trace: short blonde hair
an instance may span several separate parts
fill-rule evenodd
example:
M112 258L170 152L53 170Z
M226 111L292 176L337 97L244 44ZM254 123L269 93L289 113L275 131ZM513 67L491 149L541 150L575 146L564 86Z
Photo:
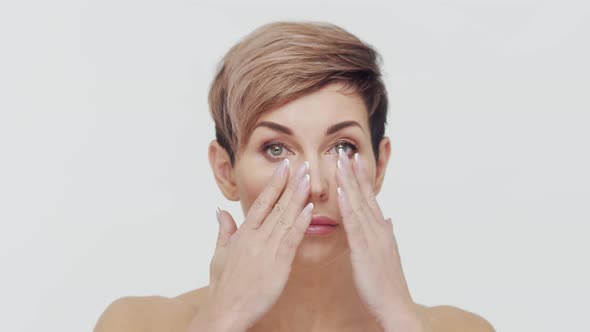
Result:
M216 138L219 143L229 154L233 165L239 147L247 141L262 113L276 108L302 96L315 91L330 83L340 82L362 97L368 112L374 155L378 158L378 146L384 134L388 106L387 91L382 81L380 68L381 58L373 48L342 28L329 23L317 22L275 22L261 26L246 36L229 50L221 61L209 91L209 103L210 111L215 123Z

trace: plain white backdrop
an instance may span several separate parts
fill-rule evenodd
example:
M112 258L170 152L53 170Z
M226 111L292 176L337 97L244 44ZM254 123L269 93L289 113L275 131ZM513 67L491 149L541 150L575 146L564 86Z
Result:
M338 24L375 47L381 53L391 104L387 134L392 140L393 154L379 201L394 221L404 269L414 301L427 305L450 304L482 315L500 331L570 331L584 329L590 293L589 243L590 203L589 93L590 81L590 6L588 2L527 0L365 1L238 2L158 1L56 1L4 1L0 6L0 318L0 331L90 331L106 306L118 297L152 295L173 296L208 284L209 266L217 235L216 206L230 210L241 225L241 206L226 201L215 185L206 156L208 143L214 138L213 123L208 112L207 93L218 61L234 43L261 24L279 20L321 20Z

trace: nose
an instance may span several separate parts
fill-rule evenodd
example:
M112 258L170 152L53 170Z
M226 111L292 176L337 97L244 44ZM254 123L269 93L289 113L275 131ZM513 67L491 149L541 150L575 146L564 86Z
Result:
M328 199L329 185L329 170L325 169L327 165L322 165L316 160L308 160L309 164L310 186L310 198L312 202L324 201Z

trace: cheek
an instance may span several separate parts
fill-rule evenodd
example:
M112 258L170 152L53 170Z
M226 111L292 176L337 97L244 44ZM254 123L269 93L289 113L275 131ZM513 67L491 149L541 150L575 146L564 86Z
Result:
M259 195L266 186L270 180L273 172L263 172L265 171L255 172L251 171L247 175L242 177L238 182L238 188L240 195L240 201L245 215L249 209Z
M373 156L368 157L362 158L362 161L368 178L371 183L371 185L375 185L376 178L377 174L376 175L377 170L377 166L375 162L375 160Z

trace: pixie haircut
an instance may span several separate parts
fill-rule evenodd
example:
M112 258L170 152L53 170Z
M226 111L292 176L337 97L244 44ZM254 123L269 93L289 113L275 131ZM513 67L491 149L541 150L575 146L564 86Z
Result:
M229 154L232 166L240 148L246 144L258 120L263 113L277 108L293 100L316 91L331 83L343 83L345 88L360 95L368 112L372 146L375 158L377 160L379 143L384 135L388 105L387 92L383 82L380 67L382 59L375 49L347 31L333 24L320 22L274 22L259 27L243 38L227 52L220 62L210 89L208 98L210 111L215 123L216 140Z

